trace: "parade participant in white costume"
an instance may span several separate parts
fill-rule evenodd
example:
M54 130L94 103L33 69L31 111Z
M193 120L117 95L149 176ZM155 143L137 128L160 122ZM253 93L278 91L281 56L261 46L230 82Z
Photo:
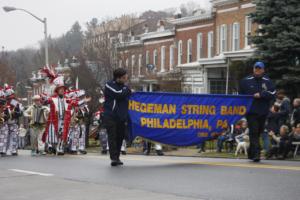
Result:
M70 148L72 154L77 154L78 150L80 154L86 154L86 146L85 142L86 136L86 131L85 118L87 117L89 110L86 104L85 104L87 100L83 99L77 103L80 104L74 110L74 112L72 116L69 134ZM85 92L82 90L76 90L78 91L73 91L74 95L70 95L71 98L75 98L74 97L78 99L85 95Z
M9 135L7 122L8 116L8 110L6 106L6 102L4 90L0 87L0 153L1 157L5 156L7 151L8 141L8 133Z
M44 133L48 116L49 111L48 107L42 105L41 101L41 97L39 95L35 95L32 99L34 102L34 104L28 107L28 109L24 112L24 116L29 118L30 120L30 131L31 151L32 149L31 155L33 156L37 154L38 153L42 155L45 155L45 144L42 140L43 133Z
M94 124L98 126L98 132L101 149L101 154L106 155L109 149L108 146L108 139L107 132L103 124L103 115L104 111L103 104L105 101L105 100L102 96L99 100L100 106L99 110L95 113L94 118Z
M18 121L19 123L19 118L22 114L22 109L23 109L22 105L15 97L15 93L11 86L10 86L6 84L4 88L4 92L6 97L7 104L6 104L8 112L8 118L7 122L9 134L8 139L8 149L7 149L10 154L14 156L18 155L17 149L18 151L18 134L19 128Z

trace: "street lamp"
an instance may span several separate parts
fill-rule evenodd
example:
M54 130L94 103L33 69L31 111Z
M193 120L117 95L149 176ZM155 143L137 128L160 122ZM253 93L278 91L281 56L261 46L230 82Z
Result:
M2 8L5 12L9 12L19 10L24 12L32 16L36 19L44 24L44 32L45 40L44 38L45 42L45 63L47 68L49 68L49 64L48 49L48 43L47 26L47 20L46 18L42 19L38 17L30 12L24 9L12 7L6 6Z

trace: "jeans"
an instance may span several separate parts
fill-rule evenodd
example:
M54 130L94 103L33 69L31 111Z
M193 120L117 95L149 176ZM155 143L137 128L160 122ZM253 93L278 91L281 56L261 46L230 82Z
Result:
M270 148L270 139L267 131L264 131L262 135L263 145L263 149L266 151L264 152L268 152Z
M228 138L228 136L224 135L226 136L219 136L217 140L217 151L220 152L221 152L223 148L223 144Z

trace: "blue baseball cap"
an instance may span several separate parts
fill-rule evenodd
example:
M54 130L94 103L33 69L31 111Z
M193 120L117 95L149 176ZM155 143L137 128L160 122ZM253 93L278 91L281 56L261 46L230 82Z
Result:
M258 68L263 69L265 68L265 64L263 62L259 61L254 64L254 68Z

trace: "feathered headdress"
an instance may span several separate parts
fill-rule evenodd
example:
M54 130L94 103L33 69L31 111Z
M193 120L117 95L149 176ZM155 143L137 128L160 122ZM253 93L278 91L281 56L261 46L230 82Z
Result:
M49 78L51 84L52 82L53 84L53 82L58 76L58 75L54 73L56 72L54 72L48 68L46 67L45 67L39 71L45 75L45 76Z
M4 87L4 93L6 98L11 98L9 97L13 98L15 93L15 91L14 91L12 86L10 86L7 84L5 84Z

